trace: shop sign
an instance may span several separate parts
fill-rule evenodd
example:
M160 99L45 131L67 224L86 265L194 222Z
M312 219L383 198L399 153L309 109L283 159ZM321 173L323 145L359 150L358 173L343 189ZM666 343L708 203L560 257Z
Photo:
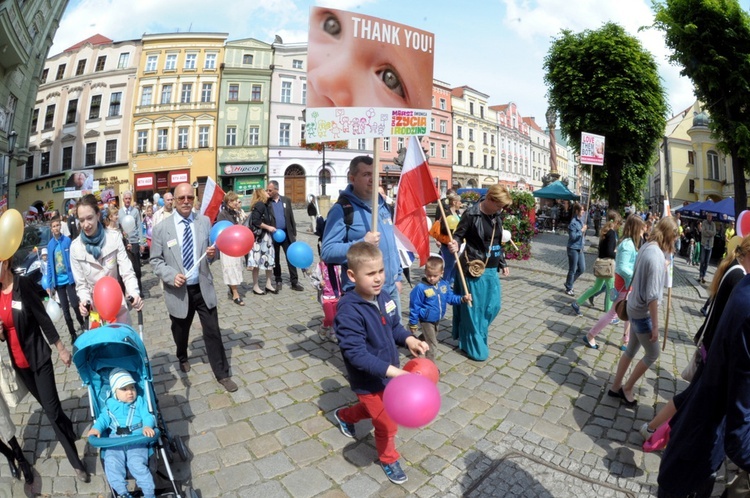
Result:
M247 194L251 192L256 189L261 189L265 187L265 183L264 179L249 178L239 179L239 178L234 181L234 191L238 193Z
M223 170L225 175L252 174L265 174L265 163L259 163L257 164L225 165Z
M151 176L146 176L144 177L140 177L136 179L136 185L138 188L151 187L153 186L153 177Z
M175 184L184 183L188 182L188 174L187 172L184 172L180 173L172 173L170 179L170 184L175 185Z

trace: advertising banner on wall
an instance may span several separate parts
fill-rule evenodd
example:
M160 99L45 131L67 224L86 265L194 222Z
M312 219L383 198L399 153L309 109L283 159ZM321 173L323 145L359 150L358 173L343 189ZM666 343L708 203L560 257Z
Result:
M434 34L394 22L356 13L313 6L310 17L307 81L306 142L311 143L348 139L424 135L429 132L434 58Z
M580 160L581 164L588 164L598 166L602 166L604 163L605 145L605 137L585 132L582 132L580 156Z

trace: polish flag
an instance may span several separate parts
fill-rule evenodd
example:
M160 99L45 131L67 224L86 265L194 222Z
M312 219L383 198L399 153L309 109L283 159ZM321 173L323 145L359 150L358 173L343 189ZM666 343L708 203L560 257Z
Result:
M419 256L421 266L425 265L430 253L429 220L423 207L440 199L423 151L417 138L413 135L409 141L399 182L395 214L396 237L411 251Z
M208 177L204 191L200 209L200 213L208 217L211 222L214 222L219 212L225 193L216 183L212 178Z

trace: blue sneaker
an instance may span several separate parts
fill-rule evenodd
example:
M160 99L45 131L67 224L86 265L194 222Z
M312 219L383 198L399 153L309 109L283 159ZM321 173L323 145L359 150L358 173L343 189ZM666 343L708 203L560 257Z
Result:
M612 325L616 325L620 323L620 319L616 317L610 321L611 326Z
M573 302L572 304L571 302L571 307L574 311L577 316L583 316L583 314L580 309L580 307L577 302Z
M399 460L391 464L385 464L380 461L380 465L389 480L395 484L402 484L407 482L408 478L402 469L400 465Z
M343 435L350 438L355 438L356 429L354 424L345 422L341 420L338 414L341 408L334 411L334 416L339 425L340 430Z

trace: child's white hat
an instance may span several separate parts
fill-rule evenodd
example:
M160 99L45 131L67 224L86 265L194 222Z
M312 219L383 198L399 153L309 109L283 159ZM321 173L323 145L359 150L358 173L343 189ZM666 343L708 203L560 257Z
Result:
M109 382L110 386L113 391L120 389L132 384L136 384L131 374L125 370L120 368L114 368L111 372L109 378Z
M41 252L42 257L43 255L47 255L48 253L48 252L47 248L43 248L42 247Z

